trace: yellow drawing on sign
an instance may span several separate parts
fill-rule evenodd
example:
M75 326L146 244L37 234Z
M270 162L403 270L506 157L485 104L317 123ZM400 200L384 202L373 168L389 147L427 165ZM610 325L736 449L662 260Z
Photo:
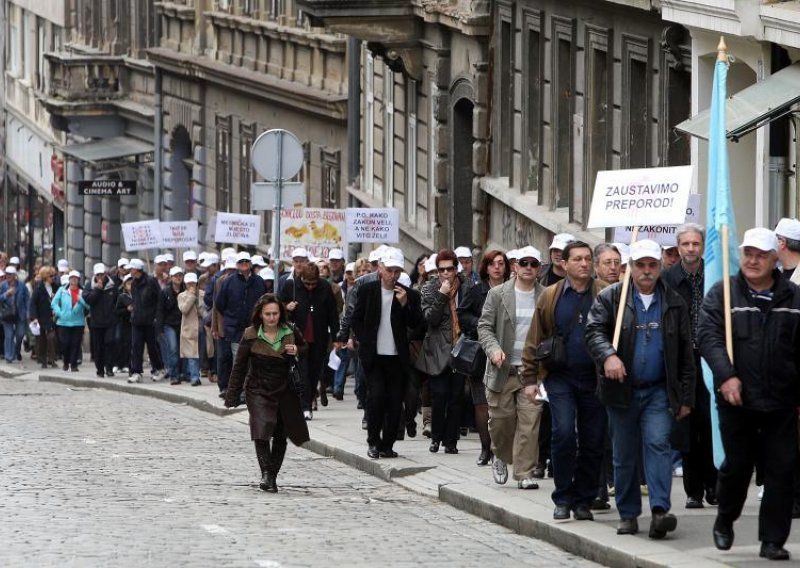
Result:
M309 232L308 226L301 226L299 227L291 226L285 229L284 233L296 239L300 239Z
M327 222L325 222L321 227L317 226L316 221L311 221L309 224L313 238L319 241L340 241L341 237L337 228L333 225Z

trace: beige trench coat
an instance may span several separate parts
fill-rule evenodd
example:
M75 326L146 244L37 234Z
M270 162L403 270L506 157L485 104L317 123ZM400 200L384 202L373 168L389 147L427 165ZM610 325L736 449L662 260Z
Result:
M177 302L182 315L180 335L180 341L179 356L182 358L199 358L199 337L200 317L198 303L202 300L198 294L191 294L187 290L178 295Z

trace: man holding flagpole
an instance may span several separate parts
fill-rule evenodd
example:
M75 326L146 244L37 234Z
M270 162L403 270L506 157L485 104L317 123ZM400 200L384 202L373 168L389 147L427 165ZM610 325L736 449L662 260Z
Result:
M720 469L718 491L719 508L713 531L714 543L719 550L729 550L734 540L733 524L740 516L747 494L756 459L763 455L765 477L763 497L759 513L760 556L772 560L787 560L791 556L783 547L790 533L793 495L793 473L797 452L797 408L800 404L800 351L796 348L800 340L800 288L782 277L776 266L778 243L775 233L765 228L756 228L746 231L741 247L743 253L738 274L730 278L731 310L723 308L723 282L716 283L706 296L702 307L698 334L702 356L712 370L718 406L720 431L726 457ZM725 313L732 313L733 346L726 345ZM733 360L729 359L730 347L733 351Z

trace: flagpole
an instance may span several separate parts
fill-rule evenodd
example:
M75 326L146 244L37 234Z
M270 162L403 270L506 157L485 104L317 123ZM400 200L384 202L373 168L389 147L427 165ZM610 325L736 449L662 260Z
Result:
M729 228L727 222L721 226L722 255L723 259L722 265L723 287L724 317L726 349L730 362L733 363L733 351L732 328L731 305L730 276L729 258L730 260L729 245ZM728 63L727 46L723 36L721 36L718 46L718 53L717 62ZM722 143L726 143L724 137Z
M625 272L625 278L623 279L621 292L612 344L615 351L618 349L619 341L621 334L622 327L626 303L630 285L630 272L629 267ZM630 243L631 247L637 239L639 230L639 226L634 226L631 237Z

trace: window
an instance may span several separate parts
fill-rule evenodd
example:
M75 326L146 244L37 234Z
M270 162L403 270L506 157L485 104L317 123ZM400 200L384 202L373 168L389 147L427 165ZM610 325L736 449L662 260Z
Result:
M394 72L384 63L384 178L383 182L384 192L384 202L387 207L392 207L394 202Z
M367 50L366 54L365 77L364 85L365 101L364 138L364 181L363 188L365 192L372 194L374 190L374 142L373 138L374 134L374 59L371 53Z
M541 187L542 115L542 83L543 79L542 68L541 16L539 11L523 11L525 33L523 50L526 55L523 77L523 138L521 187L523 191L539 191ZM539 204L543 202L544 196L541 191L538 196Z
M255 9L256 0L241 0L240 7L241 5L241 13L244 15L252 15Z
M623 34L623 52L622 65L623 69L622 86L623 97L622 104L622 127L623 134L621 163L623 168L643 168L649 166L650 134L650 95L651 91L649 76L649 39Z
M255 140L256 126L254 123L240 123L240 169L239 173L240 189L240 212L246 214L250 214L252 210L251 205L251 187L253 180L252 155L252 146Z
M432 199L436 192L435 180L435 168L437 155L435 142L437 125L436 114L436 105L438 101L438 88L432 75L430 81L430 95L428 99L428 150L427 154L428 168L428 178L427 183L428 193L425 200L425 206L428 220L431 221ZM432 234L432 221L426 224L427 229L426 234L429 238Z
M230 212L232 207L231 192L231 169L230 165L231 157L231 117L217 115L215 122L216 130L216 209L219 211Z
M19 43L20 38L18 22L16 16L18 11L13 5L9 7L8 21L9 23L9 49L8 54L9 70L13 75L18 76L20 71L21 65L20 58L21 52Z
M322 184L322 208L339 208L339 182L341 170L341 152L338 150L334 150L325 147L321 148Z
M553 141L554 193L551 204L551 208L569 207L572 184L573 150L572 145L573 111L574 92L573 81L574 68L573 35L573 24L571 20L553 17L553 61L552 102L553 112L552 121Z
M513 13L510 5L498 2L497 6L498 14L497 44L495 53L497 74L496 98L497 102L495 115L496 133L493 137L495 142L496 175L501 176L510 176L513 150L512 146L513 142L514 94L513 29Z
M284 4L283 0L270 0L270 19L274 20L278 20L283 13L284 8L283 5Z
M37 21L37 39L36 52L37 56L36 67L36 89L40 91L44 91L46 74L45 71L45 62L44 53L48 51L47 46L46 25L44 20L40 18Z
M585 86L587 91L585 95L586 135L584 141L584 173L582 204L590 204L597 172L608 168L610 154L613 112L611 97L611 72L612 64L608 48L611 42L610 34L607 30L587 25L586 50L586 60L587 64ZM588 220L588 207L583 207L575 211L575 220L584 225Z
M415 225L417 214L417 147L418 143L417 130L417 82L411 79L407 79L406 94L407 99L406 106L406 121L407 125L406 140L406 192L405 201L407 218L410 224Z

